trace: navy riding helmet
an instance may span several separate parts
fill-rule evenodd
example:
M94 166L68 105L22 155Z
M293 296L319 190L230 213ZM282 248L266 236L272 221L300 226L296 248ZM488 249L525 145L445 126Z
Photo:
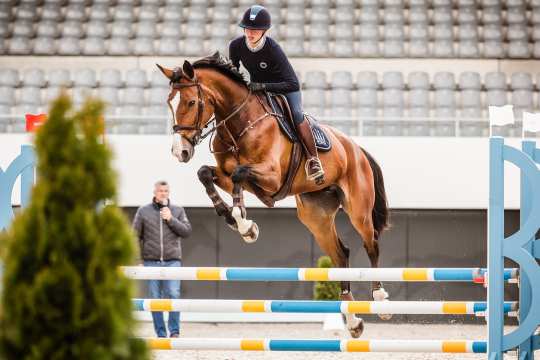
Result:
M253 5L245 11L242 20L239 24L240 27L248 29L257 30L268 30L271 26L271 18L270 14L263 6L259 5Z

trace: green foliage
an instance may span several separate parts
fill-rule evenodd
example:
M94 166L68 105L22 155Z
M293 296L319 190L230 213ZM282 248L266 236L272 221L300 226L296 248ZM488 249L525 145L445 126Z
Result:
M111 151L100 142L102 102L88 101L79 112L74 113L69 98L63 95L53 104L46 122L37 133L35 142L38 161L37 172L38 181L33 191L31 202L16 218L8 232L0 237L0 246L5 247L2 301L2 312L0 316L0 350L2 359L97 359L101 360L148 359L148 353L144 342L133 338L134 321L132 317L131 282L119 274L118 266L131 263L134 255L132 232L123 214L116 206L99 206L107 199L115 199L115 175L110 167Z
M314 300L339 300L340 292L341 290L339 282L316 282L314 286ZM333 266L332 262L329 256L321 256L317 262L317 268L332 268Z

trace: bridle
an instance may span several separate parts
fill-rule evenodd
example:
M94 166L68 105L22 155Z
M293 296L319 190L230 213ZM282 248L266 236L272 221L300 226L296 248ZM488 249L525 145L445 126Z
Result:
M267 110L260 98L257 95L257 98L265 110L265 113L254 121L247 121L247 125L243 129L235 138L226 123L236 115L247 103L252 93L250 89L247 95L241 104L230 114L222 120L218 121L214 114L206 124L202 125L202 117L205 103L204 100L202 86L195 75L189 83L180 83L182 76L182 70L178 68L173 71L170 82L171 90L167 102L173 118L173 127L172 125L173 134L178 134L181 130L196 131L195 135L189 138L184 135L181 135L194 147L199 144L207 137L215 132L221 127L225 129L233 144L228 147L227 150L221 153L232 152L238 158L239 149L238 140L258 122L271 115L279 115ZM180 89L197 86L198 105L195 125L191 126L177 125L175 112L172 106L171 102L174 98ZM208 127L213 122L213 127L203 134L203 129ZM219 153L214 151L210 148L211 153Z

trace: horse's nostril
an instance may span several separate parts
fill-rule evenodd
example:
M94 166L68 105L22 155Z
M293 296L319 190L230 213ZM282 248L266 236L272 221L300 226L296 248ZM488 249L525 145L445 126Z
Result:
M189 157L189 151L185 150L182 150L182 154L181 152L182 158L184 158L185 159Z

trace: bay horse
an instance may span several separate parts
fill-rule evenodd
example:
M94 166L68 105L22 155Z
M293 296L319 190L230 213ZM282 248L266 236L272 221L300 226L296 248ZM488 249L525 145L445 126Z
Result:
M214 206L218 216L224 216L228 225L240 234L247 243L256 241L258 234L257 224L248 218L243 199L243 189L255 194L267 207L273 207L276 200L274 196L282 188L287 177L293 144L282 133L271 109L263 93L251 93L243 76L234 65L224 57L217 53L192 63L186 60L181 68L168 69L156 64L170 82L170 92L168 102L174 120L172 153L181 162L188 162L193 156L195 147L209 134L215 135L210 145L218 166L202 166L198 172L198 176ZM378 240L382 232L387 226L389 214L382 171L372 156L344 134L329 126L322 126L332 144L332 150L319 154L325 171L325 180L321 185L307 180L305 172L299 171L295 173L286 195L295 195L298 217L312 234L323 252L329 255L335 267L349 267L349 250L340 240L336 231L335 216L341 206L347 214L354 228L361 236L372 267L378 267L379 253ZM363 330L363 320L353 314L346 315L347 327L353 337L359 337ZM388 295L381 282L372 282L372 295L375 300L386 300ZM354 301L348 281L342 281L340 299ZM233 208L229 207L216 190L215 184L233 197ZM170 103L179 93L181 98L175 110ZM388 319L390 315L381 315L382 319ZM211 125L211 129L203 133Z

